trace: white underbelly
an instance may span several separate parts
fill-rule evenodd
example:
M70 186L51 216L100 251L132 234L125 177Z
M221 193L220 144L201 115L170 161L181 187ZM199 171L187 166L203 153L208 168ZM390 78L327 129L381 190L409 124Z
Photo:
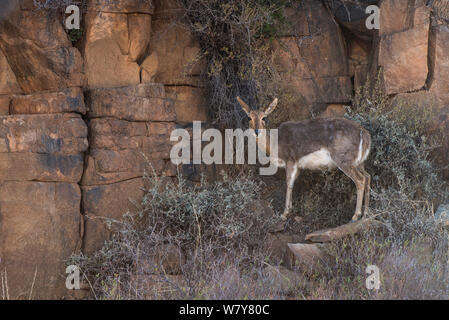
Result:
M323 148L315 152L309 154L299 159L297 163L298 167L302 169L313 169L311 170L318 169L325 167L332 168L337 167L335 163L332 159L328 150Z

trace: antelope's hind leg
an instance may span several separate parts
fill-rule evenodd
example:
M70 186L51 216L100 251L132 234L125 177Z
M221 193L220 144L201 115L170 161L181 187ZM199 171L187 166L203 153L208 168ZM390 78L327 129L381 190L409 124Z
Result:
M341 171L350 178L355 183L357 191L357 200L355 213L350 221L354 222L358 221L362 215L362 208L365 191L366 186L367 178L360 169L352 166L348 167L344 166L338 166Z
M368 214L369 210L370 195L370 191L371 175L367 172L365 170L363 166L362 165L359 169L361 172L365 177L365 189L364 210L364 214L365 216Z

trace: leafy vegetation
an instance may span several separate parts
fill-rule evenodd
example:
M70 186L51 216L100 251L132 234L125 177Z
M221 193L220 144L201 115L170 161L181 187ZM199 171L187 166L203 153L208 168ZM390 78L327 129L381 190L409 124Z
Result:
M280 33L289 23L285 16L284 11L294 1L280 0L228 0L224 1L212 0L183 0L186 16L187 26L198 38L201 44L203 57L207 62L207 67L203 75L205 85L207 89L207 97L211 120L217 127L225 128L246 127L246 118L235 100L235 96L244 96L250 105L258 105L270 102L278 90L278 77L272 62L269 39L275 40Z

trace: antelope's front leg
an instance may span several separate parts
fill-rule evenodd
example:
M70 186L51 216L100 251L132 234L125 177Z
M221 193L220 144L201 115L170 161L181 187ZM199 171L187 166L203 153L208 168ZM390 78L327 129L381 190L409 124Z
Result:
M287 163L286 168L286 180L287 184L286 199L284 212L281 216L281 219L285 221L290 213L292 206L292 193L294 185L294 183L298 175L299 171L297 165L293 163Z

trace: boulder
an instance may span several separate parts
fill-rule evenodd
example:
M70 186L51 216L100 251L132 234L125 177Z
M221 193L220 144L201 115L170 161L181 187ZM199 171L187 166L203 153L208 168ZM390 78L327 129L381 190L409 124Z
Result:
M73 87L62 91L54 92L37 93L29 95L22 95L12 98L10 109L10 114L48 114L59 113L74 112L82 114L86 114L86 108L84 102L84 97L81 88Z
M422 0L417 0L413 5L409 6L407 2L395 0L382 1L381 11L382 17L380 30L379 59L379 64L383 69L383 76L385 88L387 94L392 94L409 92L419 90L424 88L428 75L428 47L430 16L430 12Z
M34 11L22 11L17 8L0 22L0 48L5 56L21 90L25 93L30 93L48 90L55 91L69 87L82 86L84 81L83 68L83 60L79 51L72 46L60 21L55 15L49 14L46 10Z
M428 72L427 56L428 50L428 38L429 24L424 24L412 29L390 35L383 36L380 43L379 58L379 63L383 70L383 74L386 92L388 94L409 92L421 89L425 86L427 78Z
M66 260L76 251L80 241L80 207L81 197L78 185L70 183L60 183L28 182L9 181L0 183L0 232L1 236L0 249L0 268L2 273L7 279L10 299L62 299L67 293L65 286L65 276Z

